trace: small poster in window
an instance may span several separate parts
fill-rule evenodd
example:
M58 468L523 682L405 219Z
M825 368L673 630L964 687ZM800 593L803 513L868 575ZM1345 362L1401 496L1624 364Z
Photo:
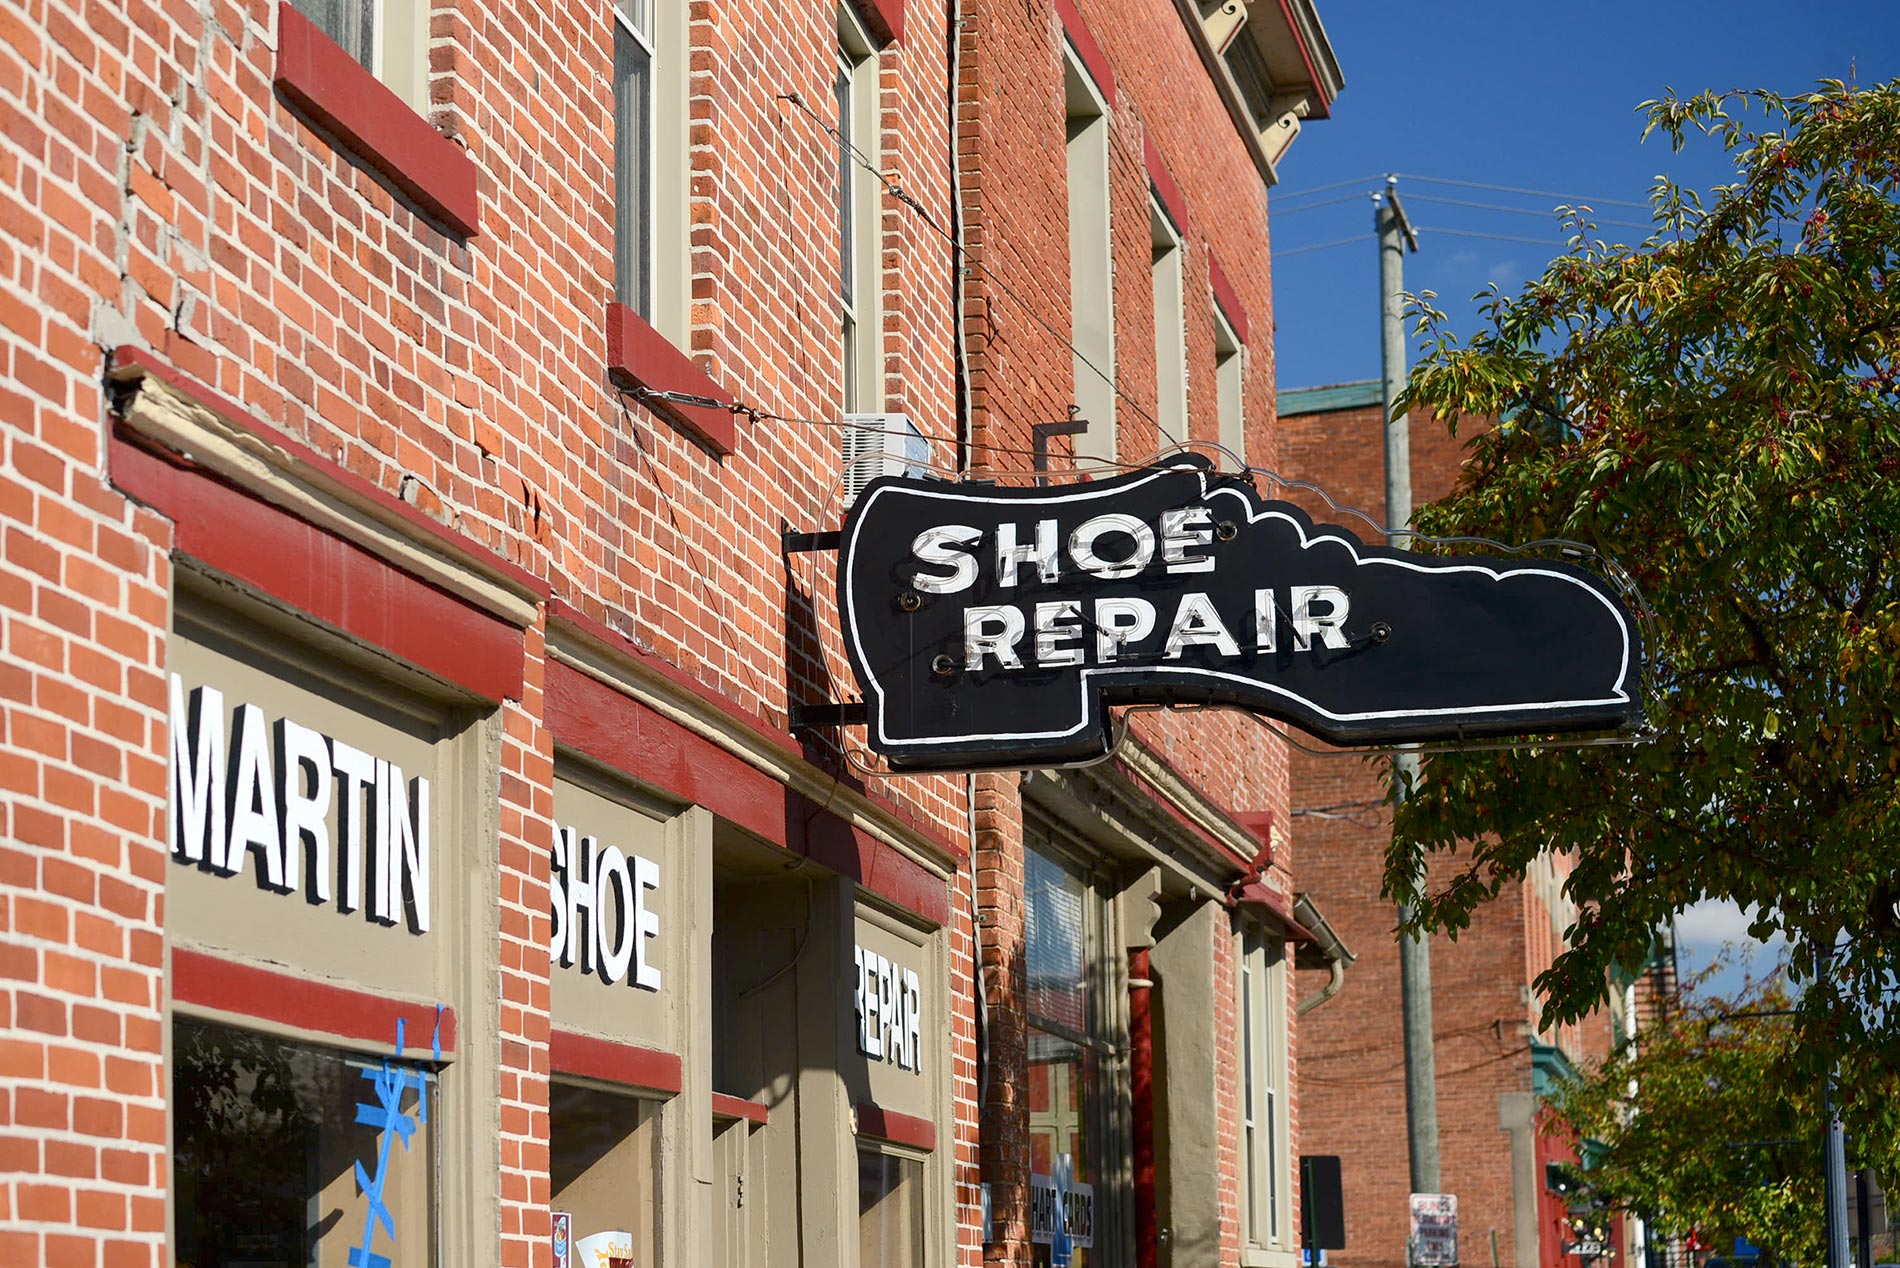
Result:
M556 1211L552 1213L552 1237L553 1255L552 1268L572 1268L571 1255L572 1218L570 1212Z

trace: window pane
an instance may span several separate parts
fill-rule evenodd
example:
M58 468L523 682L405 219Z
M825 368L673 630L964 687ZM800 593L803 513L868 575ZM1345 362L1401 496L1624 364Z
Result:
M551 1209L571 1213L573 1243L603 1232L630 1233L635 1265L654 1265L658 1230L657 1135L653 1104L627 1095L555 1082L549 1087L549 1154Z
M376 0L293 0L294 6L314 24L366 69L374 71Z
M919 1268L923 1261L923 1162L874 1151L859 1152L860 1227L859 1268Z
M1062 1155L1069 1155L1071 1181L1076 1185L1101 1186L1100 1165L1094 1139L1101 1090L1095 1054L1067 1039L1032 1029L1028 1033L1030 1159L1034 1176L1057 1177ZM1096 1261L1091 1248L1075 1246L1071 1261L1074 1268L1087 1268ZM1038 1240L1033 1247L1035 1265L1050 1264L1050 1246Z
M634 36L617 22L615 28L615 298L645 317L651 317L650 274L650 219L652 168L652 57Z
M1081 1033L1088 1029L1088 1011L1084 903L1087 891L1084 882L1059 863L1033 850L1025 851L1026 967L1029 1014Z
M617 7L624 20L651 41L652 31L649 24L651 16L648 0L618 0Z
M346 1268L351 1252L373 1235L370 1252L390 1259L394 1268L427 1268L434 1263L436 1076L423 1067L393 1060L383 1062L181 1018L173 1026L173 1059L175 1262L198 1265L286 1265ZM355 1171L359 1163L380 1193L396 1235L375 1224L371 1199L359 1189ZM384 1134L385 1106L413 1127L404 1148L400 1127Z
M834 85L839 136L838 155L838 214L841 248L840 294L846 310L855 309L855 281L853 264L855 240L852 189L852 171L853 119L851 75L846 67L840 67Z

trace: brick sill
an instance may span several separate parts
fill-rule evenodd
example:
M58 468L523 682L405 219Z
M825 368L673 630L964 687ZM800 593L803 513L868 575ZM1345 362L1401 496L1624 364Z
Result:
M286 98L437 221L461 238L475 237L480 227L476 166L465 152L443 135L286 0L278 5L278 49L273 81Z
M608 374L622 389L682 393L717 401L729 407L734 399L667 338L625 304L609 302L605 316ZM661 400L648 400L643 403L695 438L721 458L736 451L736 426L731 409L698 407Z

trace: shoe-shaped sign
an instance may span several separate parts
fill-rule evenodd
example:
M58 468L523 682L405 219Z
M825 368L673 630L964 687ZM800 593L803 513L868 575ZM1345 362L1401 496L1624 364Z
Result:
M1114 478L1053 488L1009 488L901 477L875 480L859 495L844 525L839 558L841 614L848 653L867 702L869 744L899 769L1023 768L1091 759L1110 751L1109 706L1130 703L1225 704L1277 717L1337 744L1380 743L1623 728L1639 722L1640 641L1631 614L1603 580L1562 562L1424 556L1366 543L1337 526L1317 525L1295 505L1261 498L1247 479L1219 474L1200 457L1187 456Z

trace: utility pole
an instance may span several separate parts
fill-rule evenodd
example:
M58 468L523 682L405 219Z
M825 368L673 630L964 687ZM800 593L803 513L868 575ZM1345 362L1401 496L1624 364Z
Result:
M1827 1250L1826 1268L1849 1268L1850 1260L1844 1134L1843 1124L1834 1105L1835 1068L1831 1063L1823 1084L1823 1115L1827 1122L1824 1153Z
M1408 527L1412 511L1408 418L1392 409L1407 376L1401 295L1403 251L1418 251L1417 238L1398 199L1395 177L1388 176L1383 194L1374 196L1375 224L1379 243L1383 397L1386 425L1384 435L1386 518L1389 531ZM1429 944L1423 935L1400 934L1400 971L1403 1006L1407 1117L1411 1190L1416 1193L1441 1193ZM1392 756L1395 802L1402 803L1419 776L1418 754L1396 750ZM1394 534L1387 539L1394 548L1408 549L1410 538ZM1400 906L1401 924L1411 917L1410 903Z

